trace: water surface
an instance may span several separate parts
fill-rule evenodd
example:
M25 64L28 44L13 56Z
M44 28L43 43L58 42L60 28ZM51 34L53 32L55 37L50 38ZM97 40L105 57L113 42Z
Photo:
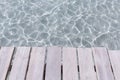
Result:
M110 49L120 49L120 0L0 0L0 46L56 46L83 47L100 46L104 46Z

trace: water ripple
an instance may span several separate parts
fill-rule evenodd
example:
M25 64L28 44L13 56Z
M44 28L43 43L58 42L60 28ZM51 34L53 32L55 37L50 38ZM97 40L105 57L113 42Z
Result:
M100 46L104 46L110 49L120 49L120 46L117 44L120 44L120 4L119 0L0 0L0 45L3 46L54 46L52 45L59 46L64 46L83 47Z

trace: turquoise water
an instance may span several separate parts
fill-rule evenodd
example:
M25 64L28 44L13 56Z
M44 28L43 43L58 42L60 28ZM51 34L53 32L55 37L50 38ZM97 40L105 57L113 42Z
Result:
M0 0L0 46L64 46L81 47L102 46L104 46L110 49L120 49L120 0Z

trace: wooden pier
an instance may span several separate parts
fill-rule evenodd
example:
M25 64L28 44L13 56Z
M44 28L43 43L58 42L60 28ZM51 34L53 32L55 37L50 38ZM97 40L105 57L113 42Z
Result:
M18 47L1 47L0 50L0 80L120 80L120 51L108 50L107 49L102 47L84 48L79 48L61 47Z

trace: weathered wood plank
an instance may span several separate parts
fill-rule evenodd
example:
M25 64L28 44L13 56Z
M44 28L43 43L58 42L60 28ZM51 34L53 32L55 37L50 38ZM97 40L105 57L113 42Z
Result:
M45 51L47 49L44 47L33 47L32 50L30 59L28 71L26 80L43 80L43 75L45 60L45 53L46 55Z
M47 50L47 60L46 71L46 75L45 80L61 80L61 48L59 47L48 47Z
M7 73L10 63L12 56L14 48L12 47L1 47L0 52L0 80L5 80Z
M111 68L110 64L109 59L106 48L101 48L103 47L99 48L97 47L95 48L91 48L93 49L93 53L96 67L98 80L114 80L114 78Z
M13 61L11 72L9 76L9 80L24 80L25 78L26 71L28 63L29 56L30 50L30 48L28 47L17 47L15 57Z
M74 48L63 48L63 80L78 80L78 75L77 64L77 60L76 49Z
M92 55L92 51L91 48L78 48L78 57L79 63L80 75L80 79L83 80L97 80L96 73L94 69L94 64Z
M115 80L120 80L120 51L109 51L109 54L112 66L114 72Z

